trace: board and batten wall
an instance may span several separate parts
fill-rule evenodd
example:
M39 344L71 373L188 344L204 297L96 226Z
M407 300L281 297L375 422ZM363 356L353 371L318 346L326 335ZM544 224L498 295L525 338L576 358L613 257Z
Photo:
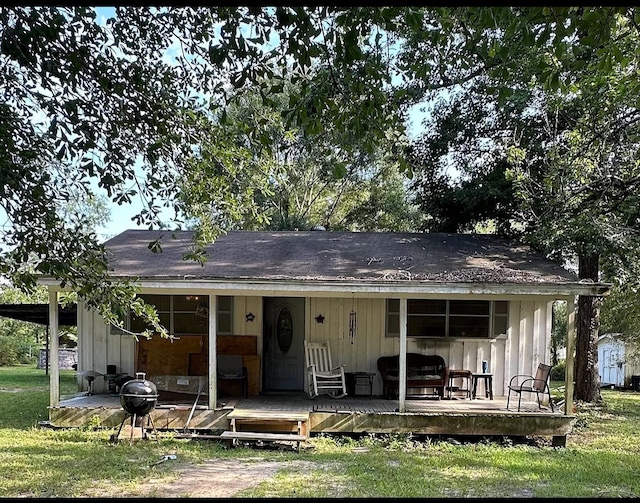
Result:
M535 374L538 363L550 361L553 298L531 298L509 301L509 324L506 336L490 340L460 339L454 340L407 338L407 351L428 354L440 354L451 369L464 369L480 373L483 359L487 361L494 380L494 396L505 396L510 377L517 374ZM385 337L386 307L385 298L336 298L308 297L305 304L305 338L311 342L330 342L333 364L344 364L347 372L363 371L376 373L373 388L373 395L381 395L382 383L377 371L377 357L399 354L399 337ZM131 335L111 334L108 326L97 312L85 310L79 302L78 317L78 370L93 370L106 374L107 365L116 365L118 372L135 376L136 339ZM236 335L257 335L258 354L262 355L263 298L259 296L235 296L233 306L233 330ZM356 314L356 335L352 338L349 334L350 313L353 309ZM107 383L102 379L95 379L93 386L95 393L106 392ZM255 316L253 321L246 321L248 312ZM321 324L315 320L320 314L325 318Z
M449 368L482 372L482 360L488 360L489 372L493 373L494 396L506 396L509 381L513 375L520 374L534 375L539 362L549 363L550 359L553 299L547 298L540 299L532 298L532 300L509 300L509 325L506 336L490 340L464 339L449 340L435 339L407 338L407 352L441 355ZM347 372L375 372L373 395L382 393L382 382L377 370L377 358L382 356L399 354L399 337L385 337L385 299L308 298L306 318L309 342L320 342L329 341L334 365L344 364ZM356 312L356 336L352 339L349 334L349 315L352 310ZM317 323L315 317L321 314L324 318L323 323Z
M91 370L105 374L107 370L107 365L116 365L116 372L135 376L135 347L136 341L134 336L130 335L110 334L110 327L96 311L86 309L83 302L78 302L78 371ZM94 393L107 393L108 384L103 378L95 378L92 388ZM88 389L87 381L80 383L84 389Z
M107 365L116 365L117 374L123 373L135 377L136 357L136 347L137 341L133 335L123 334L112 334L109 326L97 312L85 309L83 302L78 302L78 371L85 370L94 370L103 374L107 372ZM258 354L262 354L262 297L254 296L249 297L235 296L233 306L233 326L235 335L257 335L258 349ZM107 392L108 383L102 378L97 378L93 383L93 393L102 393ZM89 389L87 380L78 383L85 390ZM254 321L247 321L246 316L249 312L255 316Z

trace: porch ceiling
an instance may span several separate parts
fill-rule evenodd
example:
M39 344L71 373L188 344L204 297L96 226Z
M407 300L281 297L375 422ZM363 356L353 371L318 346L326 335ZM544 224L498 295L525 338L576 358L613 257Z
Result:
M49 325L49 304L0 304L0 317L6 317L18 320L30 322L45 325ZM74 304L63 308L60 304L58 307L59 325L64 326L77 326L77 306Z

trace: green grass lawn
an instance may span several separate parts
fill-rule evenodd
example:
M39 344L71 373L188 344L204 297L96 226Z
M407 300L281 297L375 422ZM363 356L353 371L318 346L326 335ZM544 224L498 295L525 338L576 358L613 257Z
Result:
M157 441L109 443L113 429L92 428L55 430L38 428L38 422L47 418L48 379L43 370L23 366L0 369L0 497L69 497L92 496L115 497L140 494L141 484L152 479L156 482L154 496L162 496L162 484L168 484L178 476L177 470L212 459L229 458L274 461L305 460L313 463L305 470L282 469L275 477L235 495L241 497L602 497L640 497L640 433L640 392L602 390L604 403L600 406L577 404L577 422L565 448L552 448L545 442L512 442L508 439L486 439L474 442L417 438L406 435L366 436L362 438L315 436L309 440L309 448L299 452L237 448L229 450L217 441L197 441L164 437ZM61 394L72 394L77 390L73 372L64 370L61 374ZM153 466L166 453L175 453L178 460Z

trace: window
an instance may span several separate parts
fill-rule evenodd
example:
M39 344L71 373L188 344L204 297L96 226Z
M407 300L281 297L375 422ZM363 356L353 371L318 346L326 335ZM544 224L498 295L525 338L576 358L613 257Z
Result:
M399 337L400 315L399 310L400 304L398 299L387 299L386 304L386 330L385 332L387 336Z
M205 295L165 295L143 294L139 296L147 303L156 307L160 321L173 335L203 335L208 333L208 314L209 297ZM233 296L218 296L217 301L217 333L227 335L232 334ZM143 320L130 313L130 321L131 331L138 333L142 332L147 327Z
M173 333L176 335L199 334L208 334L208 315L201 316L202 308L208 309L209 296L201 295L172 295Z
M489 338L506 333L508 322L508 301L460 300L418 299L407 299L407 337ZM386 337L399 337L400 327L399 299L387 299L386 306Z
M446 328L446 301L442 300L429 300L411 299L407 301L407 313L413 313L407 320L407 334L410 336L416 336L420 335L427 336L444 336Z
M217 335L233 335L233 296L217 296Z
M494 325L493 332L495 336L500 335L506 335L507 330L508 326L508 321L509 301L493 301L494 313L494 318L493 316Z

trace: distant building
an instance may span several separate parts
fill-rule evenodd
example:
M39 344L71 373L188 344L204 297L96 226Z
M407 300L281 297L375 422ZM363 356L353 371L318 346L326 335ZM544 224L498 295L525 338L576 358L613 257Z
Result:
M612 385L616 387L627 387L631 386L632 376L640 374L640 364L636 361L632 361L630 357L632 348L621 339L621 333L607 333L599 337L598 342L598 362L600 381L602 386Z

